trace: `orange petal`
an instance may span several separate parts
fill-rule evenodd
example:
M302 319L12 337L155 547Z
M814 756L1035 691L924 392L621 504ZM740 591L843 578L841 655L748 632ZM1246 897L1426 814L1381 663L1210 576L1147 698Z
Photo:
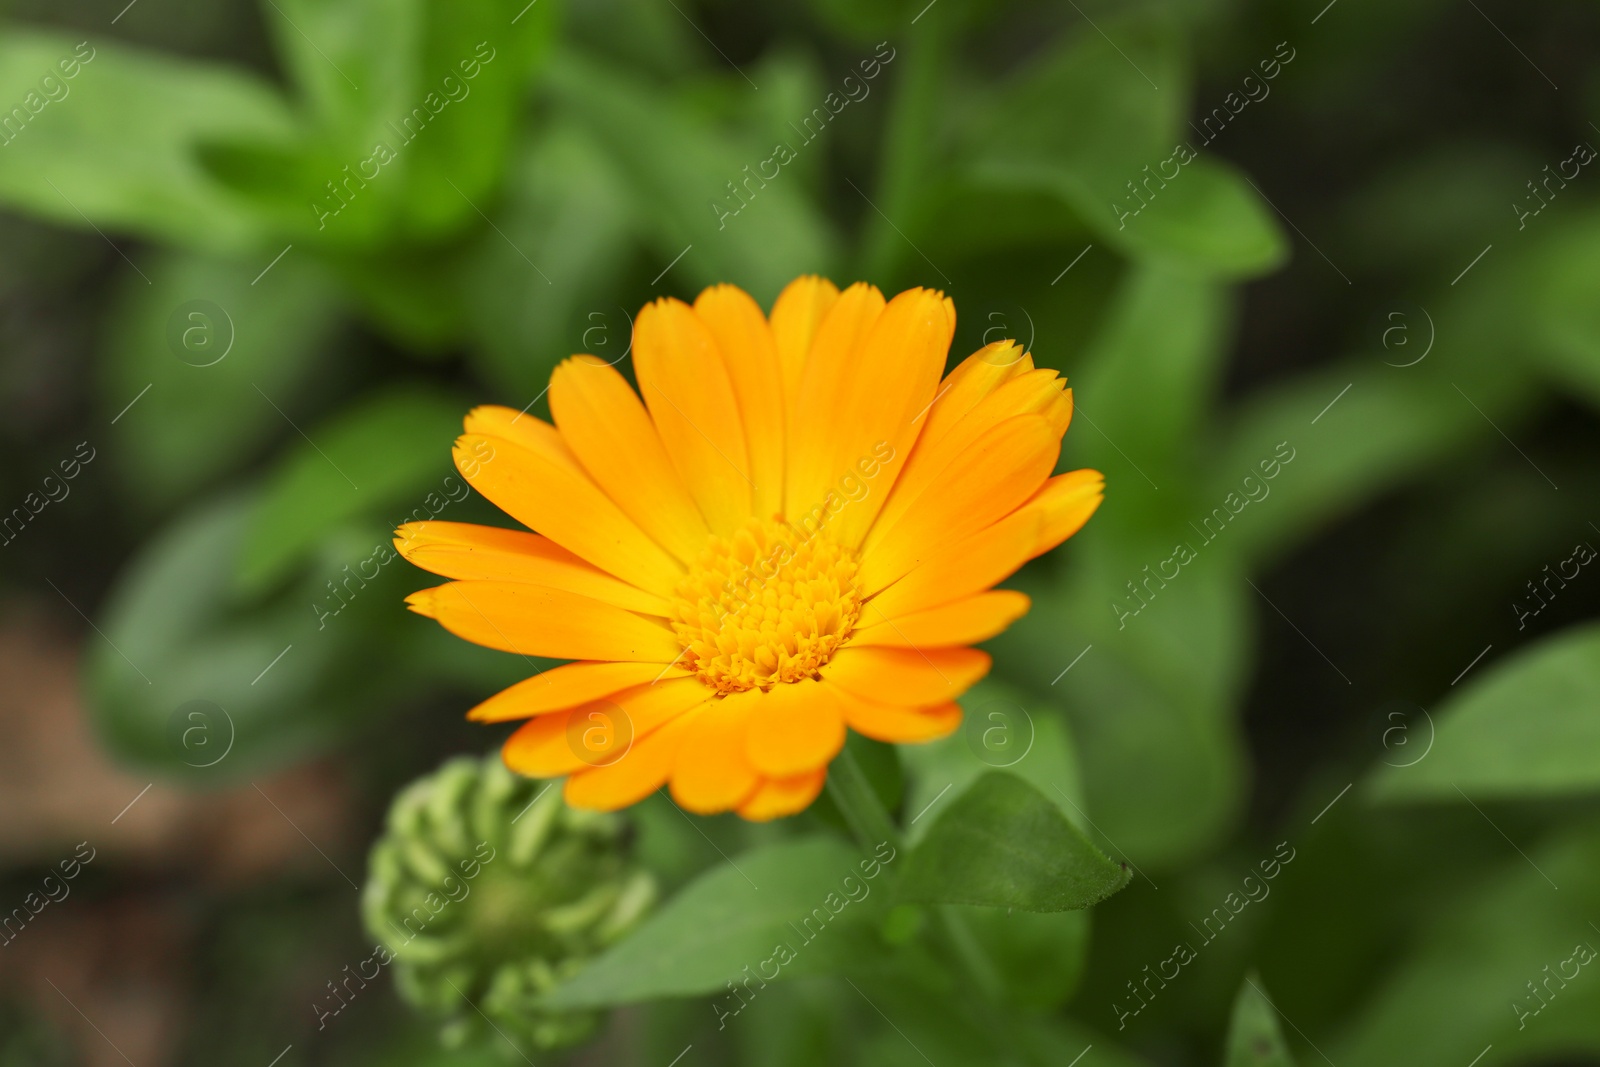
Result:
M570 709L538 717L520 727L507 739L502 748L502 759L508 769L528 777L548 777L563 776L591 764L581 758L576 747L570 742L569 733L573 717L583 709Z
M600 569L659 596L671 597L684 571L677 561L635 525L571 458L564 445L537 453L502 438L467 435L458 439L454 453L458 467L475 489L518 521L534 529Z
M745 753L747 733L760 696L760 690L749 690L712 701L688 728L671 775L671 791L675 800L687 810L701 814L722 812L738 806L758 785L758 776Z
M941 383L936 400L927 413L921 440L939 440L981 402L1013 377L1035 369L1031 356L1009 339L986 345L962 361Z
M978 445L983 436L1004 421L1020 415L1035 414L1043 416L1059 440L1071 418L1070 393L1063 389L1064 382L1054 370L1019 370L1025 357L998 348L981 350L978 356L1019 360L996 370L974 356L962 365L970 368L929 413L929 426L919 438L874 527L862 544L863 555L870 554L931 486L936 488L953 476L951 465ZM955 412L970 402L967 413L951 421ZM980 388L988 389L982 396L975 396ZM998 373L1009 374L1002 381Z
M671 615L671 606L665 599L646 592L603 571L545 537L522 531L455 522L430 521L404 524L396 530L394 542L401 555L416 566L448 578L521 582L568 591L625 609L665 617Z
M502 438L528 450L552 458L562 457L576 469L577 465L555 427L537 417L512 409L496 405L481 405L471 410L464 418L464 434L470 436L484 436Z
M1008 577L1035 555L1046 525L1042 515L1024 506L978 533L933 551L923 562L865 603L863 613L870 621L893 618L960 600L982 592Z
M908 707L874 702L858 697L841 687L839 691L847 724L858 733L876 740L892 743L916 743L934 740L946 736L960 726L963 710L955 701L932 707Z
M535 718L521 727L506 741L502 755L508 768L531 777L552 777L620 761L636 744L674 718L705 702L710 693L696 679L682 679L638 686L613 696Z
M817 324L798 384L786 392L788 453L784 513L793 520L824 504L842 472L834 468L832 431L837 412L828 409L838 390L841 395L849 375L855 368L855 352L886 306L883 295L873 286L858 281L840 294Z
M406 600L412 611L437 620L455 635L485 646L524 655L563 659L672 663L683 652L671 629L664 624L576 594L538 586L486 581L460 581L412 593Z
M802 374L817 329L839 296L838 288L828 279L808 275L795 279L779 295L773 306L770 319L783 374L784 394L789 404L797 394Z
M741 415L731 381L712 334L688 305L669 297L642 308L635 325L633 357L641 392L663 443L683 481L713 532L729 534L750 516L752 478Z
M978 533L935 550L926 560L867 602L889 619L963 599L988 588L1010 576L1028 560L1050 550L1081 528L1103 499L1104 478L1096 471L1086 469L1054 476L1020 508Z
M821 670L823 679L838 685L861 697L881 703L914 706L931 706L953 701L990 670L991 657L981 650L959 647L922 650L846 645Z
M1050 369L1037 369L1019 375L1007 382L990 397L985 400L974 413L981 419L992 414L995 422L1010 415L1032 413L1045 416L1059 437L1064 434L1070 423L1072 408L1070 389L1065 388L1065 381L1058 372Z
M687 727L696 718L692 712L679 715L648 735L638 738L625 756L609 765L576 771L567 780L562 793L568 804L574 807L598 810L616 810L638 802L665 783L675 761Z
M642 685L610 698L610 703L621 708L628 718L634 735L641 737L653 731L671 719L702 704L714 694L697 678L685 677Z
M679 667L643 662L612 662L597 661L571 663L550 669L515 684L480 703L467 713L467 719L483 722L498 722L531 717L569 709L582 704L618 693L637 685L684 678L688 672Z
M844 720L838 700L829 687L812 679L790 684L780 684L762 694L750 724L747 753L755 768L768 777L786 777L810 771L827 764L843 745L845 738Z
M788 778L764 779L761 784L738 809L738 813L747 820L761 822L798 813L810 805L821 791L828 775L825 767L808 773Z
M878 592L928 558L937 548L975 533L1009 513L1030 498L1048 478L1059 454L1060 438L1043 415L1031 414L1006 419L983 433L972 446L954 459L934 482L907 507L902 518L872 546L864 550L857 584L868 596Z
M1031 602L1025 594L1010 590L993 590L939 606L888 618L869 601L861 619L869 623L852 631L851 645L920 648L973 644L994 637L1027 612Z
M1104 477L1099 471L1085 468L1061 474L1051 479L1020 509L1040 514L1044 523L1035 552L1036 556L1054 548L1081 529L1102 502L1104 495Z
M693 561L704 548L710 533L695 503L680 479L644 405L620 373L594 356L577 356L560 363L552 373L549 393L551 410L563 438L588 474L631 520L681 561Z
M845 495L850 502L828 521L835 540L853 547L859 544L882 507L922 428L916 418L933 402L950 343L954 315L942 293L914 288L894 297L852 351L825 348L820 343L829 323L825 323L804 375L795 416L801 426L796 464L804 464L807 480L802 487L814 493L810 501L788 500L807 509L827 501L829 494ZM844 305L848 292L834 309ZM790 511L792 519L804 511Z
M782 510L785 450L783 370L771 328L754 299L732 285L718 285L706 289L695 299L694 310L714 338L730 378L741 415L751 467L753 514L767 516Z

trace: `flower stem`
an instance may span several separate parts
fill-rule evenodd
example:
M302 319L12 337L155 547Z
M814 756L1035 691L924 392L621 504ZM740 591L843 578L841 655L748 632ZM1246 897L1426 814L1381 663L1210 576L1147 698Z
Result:
M898 851L905 847L900 831L876 794L855 756L845 747L833 761L827 779L827 789L861 847L869 852L885 841ZM939 905L933 908L938 918L947 948L976 987L990 1003L997 1003L1003 995L1002 979L958 907Z
M938 905L936 910L944 928L945 937L955 957L960 961L973 983L989 1003L999 1003L1003 996L1003 980L970 927L960 909L952 905Z
M860 846L869 852L885 841L898 851L902 846L902 838L890 815L881 802L852 752L846 746L836 757L829 770L826 787Z

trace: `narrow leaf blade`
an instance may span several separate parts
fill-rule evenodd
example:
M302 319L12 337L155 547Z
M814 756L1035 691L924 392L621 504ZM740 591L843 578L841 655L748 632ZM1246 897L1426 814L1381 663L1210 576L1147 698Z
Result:
M1553 636L1487 671L1432 716L1436 732L1427 755L1394 761L1372 780L1372 793L1376 799L1392 801L1440 799L1552 797L1600 791L1600 625L1587 625Z
M1225 1067L1295 1067L1280 1029L1276 1009L1267 998L1256 977L1251 975L1241 987L1234 1002L1228 1038Z
M808 837L756 849L697 878L623 942L619 943L545 998L546 1006L562 1009L596 1007L667 997L723 991L731 980L752 993L769 981L831 970L862 953L873 954L870 927L887 899L877 879L896 858L892 846L881 846L876 858L862 857L834 837Z

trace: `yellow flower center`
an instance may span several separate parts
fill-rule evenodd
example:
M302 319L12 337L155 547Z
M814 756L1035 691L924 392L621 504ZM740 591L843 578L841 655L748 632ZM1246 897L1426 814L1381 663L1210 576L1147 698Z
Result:
M706 684L723 694L812 678L846 640L859 615L862 603L854 581L858 565L855 552L834 542L825 530L809 537L780 519L751 519L731 537L714 536L677 589L672 624L686 654L680 660Z

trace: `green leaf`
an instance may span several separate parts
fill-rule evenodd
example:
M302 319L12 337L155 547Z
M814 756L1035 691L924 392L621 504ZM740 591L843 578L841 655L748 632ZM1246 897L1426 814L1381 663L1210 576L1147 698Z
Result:
M984 907L963 908L962 917L982 946L983 952L1001 979L1004 999L1025 1011L1046 1012L1065 1004L1079 988L1087 961L1090 939L1091 915L1089 911L1035 912Z
M1196 495L1197 439L1203 439L1221 368L1227 317L1221 285L1166 265L1137 262L1125 272L1073 385L1079 420L1067 438L1063 467L1093 466L1107 472L1108 499L1089 525L1059 552L1074 563L1063 579L1022 581L1035 606L1031 615L993 642L998 670L1061 702L1071 715L1093 817L1133 864L1163 867L1205 850L1225 828L1239 800L1241 754L1232 715L1244 675L1249 588L1230 548L1231 529L1211 546L1190 524L1223 499ZM1192 546L1196 557L1169 581L1153 575L1180 543Z
M1562 383L1593 406L1600 405L1600 312L1594 299L1593 282L1600 264L1595 253L1600 236L1600 213L1591 211L1564 219L1561 229L1542 245L1533 268L1538 275L1528 289L1532 296L1530 316L1537 337L1543 342L1538 348L1546 367Z
M1235 547L1259 565L1275 559L1304 537L1367 500L1418 475L1473 440L1495 434L1485 415L1503 427L1527 409L1532 398L1531 382L1500 371L1472 377L1433 359L1403 370L1384 366L1373 357L1354 357L1332 371L1304 375L1291 384L1258 392L1245 403L1212 465L1209 495L1217 501L1282 443L1296 451L1295 467L1273 482L1273 501L1260 509L1250 523L1240 523Z
M1418 145L1416 151L1394 154L1339 206L1339 222L1347 232L1361 232L1361 241L1342 241L1336 246L1339 262L1363 272L1384 268L1410 278L1428 278L1447 273L1452 279L1483 247L1473 226L1506 209L1505 189L1519 187L1540 164L1518 143L1500 138L1449 138ZM1365 229L1363 224L1374 217L1384 219L1384 226ZM1573 212L1579 205L1572 202L1563 205L1563 212ZM1519 233L1518 245L1536 236ZM1561 225L1570 225L1568 213Z
M972 994L971 984L957 980L933 957L912 945L856 981L857 989L843 986L845 995L860 1011L854 1059L812 1062L850 1062L866 1067L927 1067L930 1061L941 1067L995 1067L1000 1064L1068 1067L1092 1045L1095 1051L1080 1062L1100 1067L1149 1067L1148 1062L1119 1047L1111 1036L1060 1016L1018 1015ZM1062 917L1029 915L1030 919ZM862 1000L861 993L867 994L871 1006Z
M960 698L967 717L962 733L930 743L898 746L913 778L905 811L917 821L909 827L908 841L916 845L936 824L935 815L965 793L986 772L1000 766L1031 784L1060 808L1063 815L1086 835L1090 834L1074 751L1062 711L997 680L985 679ZM1081 979L1089 945L1089 914L1082 911L1040 913L994 908L971 908L963 916L1004 983L1006 999L1028 1010L1046 1010L1068 1001Z
M1072 428L1070 466L1095 466L1119 482L1123 494L1152 492L1147 477L1160 486L1193 469L1194 447L1219 386L1225 356L1226 304L1222 286L1168 266L1134 264L1119 283L1112 302L1073 375L1073 394L1083 421Z
M468 315L459 293L462 276L460 250L414 245L405 245L334 261L342 281L370 325L410 355L439 361L455 355L466 331Z
M1008 267L1017 277L976 272L962 278L962 304L968 305L976 288L1000 285L1017 300L1030 283L1055 301L1069 302L1082 295L1065 285L1050 287L1051 278L1036 280L1034 258L1016 255L1019 246L1036 246L1045 242L1069 249L1063 268L1095 236L1074 210L1051 192L1026 185L1015 189L991 182L976 182L967 177L941 177L919 175L916 208L917 243L933 261L976 259ZM1061 369L1061 359L1078 345L1072 344L1034 352L1038 365ZM1066 316L1079 320L1079 331L1092 323L1099 301L1090 309L1069 308ZM1080 272L1098 264L1083 262L1071 274L1082 285ZM1031 314L1050 314L1056 309L1041 304Z
M27 121L0 153L0 203L75 228L126 231L212 250L258 254L270 241L249 205L203 167L196 150L204 141L224 137L268 142L285 140L293 131L290 115L275 92L258 78L212 64L153 54L115 43L80 44L70 37L9 29L0 44L0 99L17 103ZM67 95L49 101L40 83L48 75ZM72 78L62 78L62 60L80 64ZM36 114L25 102L42 101Z
M673 78L700 74L709 46L693 24L671 8L643 0L600 0L589 4L567 5L561 12L563 41L603 55L633 70Z
M728 1038L737 1044L738 1053L734 1061L744 1067L805 1067L848 1060L853 1039L851 1010L854 1006L845 998L857 996L846 984L817 981L787 982L761 991L761 997L750 1005L750 1018L729 1029Z
M1131 218L1117 214L1115 230L1108 221L1099 228L1104 240L1135 258L1161 261L1230 278L1243 278L1271 272L1288 260L1289 245L1268 204L1235 166L1204 156L1189 163ZM1094 204L1084 203L1080 206L1086 218L1095 219ZM1119 203L1126 209L1126 196Z
M1242 798L1244 756L1233 714L1245 675L1250 588L1224 543L1200 547L1200 556L1157 591L1135 617L1120 620L1116 609L1138 604L1126 586L1172 554L1174 540L1182 539L1187 523L1165 510L1142 514L1125 486L1063 550L1074 565L1062 579L1035 572L1014 583L1034 599L1031 614L991 643L998 673L1049 695L1068 711L1081 762L1087 810L1121 857L1147 871L1172 867L1211 849L1228 827ZM1169 489L1150 498L1159 501L1173 495Z
M1407 348L1384 349L1386 334L1374 329L1368 338L1372 351L1342 360L1331 369L1303 375L1285 385L1258 390L1241 406L1209 466L1208 498L1218 499L1283 441L1298 451L1295 470L1274 482L1273 500L1239 529L1236 547L1256 565L1269 562L1334 518L1440 464L1479 439L1505 444L1497 430L1516 436L1517 422L1531 413L1538 398L1538 361L1505 359L1505 352L1527 350L1534 330L1522 310L1539 303L1550 283L1543 246L1531 246L1500 262L1489 256L1459 284L1404 310L1385 329L1404 329Z
M209 783L234 780L284 764L328 743L373 708L389 706L416 687L401 657L391 651L397 636L382 621L403 616L395 607L401 591L378 582L361 590L350 607L367 618L333 618L318 626L315 578L267 602L243 603L231 592L242 545L250 530L256 503L248 494L232 494L190 512L147 544L114 586L97 626L104 638L89 646L86 666L90 708L102 737L116 756L163 776ZM340 552L354 561L366 554L348 546Z
M947 808L908 859L898 893L900 900L921 903L945 903L1017 908L1025 911L1052 912L1087 908L1125 887L1132 873L1106 859L1041 792L1015 775L992 770Z
M449 232L465 220L475 227L481 222L478 209L491 210L483 198L495 195L504 180L517 134L522 129L530 79L552 46L559 9L553 3L529 4L529 0L429 0L415 92L423 95L405 105L408 110L422 103L431 91L450 101L412 145L395 149L416 154L406 173L406 222L409 233L421 235ZM449 75L462 87L453 99L442 80Z
M1467 879L1428 899L1400 941L1404 949L1389 967L1362 983L1368 997L1342 1020L1336 1040L1321 1045L1332 1062L1370 1067L1410 1067L1421 1062L1469 1064L1492 1044L1495 1048L1481 1063L1501 1065L1579 1060L1600 1054L1600 981L1595 980L1600 933L1593 924L1600 911L1600 827L1591 820L1556 831L1540 842L1522 841L1526 856L1516 854L1481 820L1479 832L1496 841L1504 860L1488 877ZM1418 839L1419 853L1433 843Z
M1104 199L1093 215L1110 218L1106 205L1147 164L1153 166L1169 153L1187 107L1189 66L1179 34L1165 17L1138 14L1101 22L1104 34L1084 28L1015 77L978 115L973 132L985 151L973 155L981 174L999 158L1011 161L1001 173L1024 175L1041 183L1068 182Z
M269 481L241 561L239 581L242 590L258 594L282 580L333 532L360 518L391 520L390 509L404 522L420 507L423 519L438 514L453 500L464 499L468 487L452 470L450 450L468 405L445 394L402 387L369 398L308 431L307 439L293 448ZM387 528L381 535L381 544L389 541Z
M766 981L834 970L847 962L873 956L873 929L885 905L887 886L880 879L896 858L892 848L883 845L877 858L863 857L833 837L808 837L759 848L715 868L688 885L637 930L544 999L551 1008L596 1007L670 996L725 992L731 1009L740 1002L726 991L730 982L753 993Z
M773 139L784 141L796 155L823 150L787 130L761 140L730 135L625 70L611 68L569 52L552 58L551 83L560 101L597 136L628 185L633 203L649 206L643 217L646 239L663 266L683 257L673 268L673 288L692 291L695 286L733 280L766 303L800 271L826 272L837 260L837 239L828 218L809 198L800 177L776 162ZM780 168L771 180L762 180L757 169L769 158ZM747 182L744 207L727 186ZM743 81L726 92L745 92Z
M1432 748L1412 763L1383 767L1369 786L1374 797L1386 801L1431 800L1461 801L1463 792L1472 799L1511 799L1590 794L1600 790L1600 624L1589 624L1547 638L1486 669L1431 716L1435 729Z
M531 7L513 0L354 0L334 4L306 0L280 0L262 15L305 108L293 142L268 143L246 138L221 139L206 150L207 163L249 199L254 211L295 241L345 250L441 243L467 227L476 228L501 179L521 114L529 73L548 42L553 16L551 4Z
M1278 1023L1277 1011L1260 988L1258 979L1252 973L1241 987L1234 1002L1228 1036L1225 1067L1294 1067Z
M819 18L833 30L856 42L870 42L888 36L917 16L918 10L913 0L814 0L811 5Z
M1002 768L1030 783L1060 808L1063 814L1082 831L1088 833L1079 771L1073 743L1061 709L992 677L973 686L959 701L965 714L961 732L933 742L898 746L901 758L914 774L905 809L915 821L907 832L907 840L914 845L937 823L932 816L964 793L987 771Z
M262 11L263 20L289 77L303 103L311 127L326 134L375 132L380 112L392 116L414 90L420 73L415 67L423 38L425 4L420 0L347 0L334 4L305 0L275 0Z
M1209 275L1233 278L1265 273L1285 261L1288 245L1268 206L1233 167L1205 155L1197 158L1183 126L1190 74L1179 36L1163 17L1144 14L1120 18L1102 33L1085 33L1026 72L977 114L969 174L972 181L991 189L1047 191L1072 207L1105 244L1133 258L1157 260Z
M298 413L298 402L314 383L326 388L333 375L328 354L343 319L339 292L324 272L293 251L261 278L263 263L241 263L178 253L142 257L151 285L129 275L106 334L106 348L99 365L98 402L108 419L115 419L113 461L119 465L128 496L141 507L155 511L191 493L254 456L267 441L294 431L284 419Z
M636 256L637 217L628 186L595 138L574 123L560 121L521 148L513 162L507 197L496 216L496 228L487 229L473 242L458 278L475 344L470 356L482 375L518 406L543 394L555 364L573 353L588 353L625 368L636 310L620 304L625 269Z

